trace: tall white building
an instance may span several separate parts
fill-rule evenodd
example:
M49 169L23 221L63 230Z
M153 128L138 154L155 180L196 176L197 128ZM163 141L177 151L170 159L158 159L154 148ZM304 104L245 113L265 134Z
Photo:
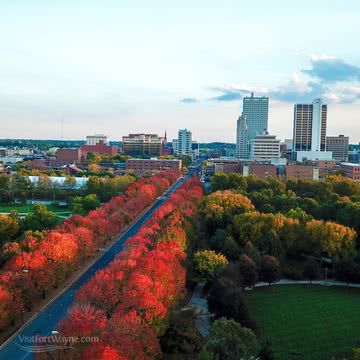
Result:
M177 148L175 153L175 149L174 148L174 153L178 155L187 155L191 156L192 150L192 132L186 129L180 129L178 132L178 138L177 145L175 141L175 144ZM174 141L173 144L174 146Z
M327 105L323 104L323 100L319 98L313 100L312 104L295 104L294 109L293 148L294 153L293 156L297 161L314 160L312 161L321 160L332 160L332 151L326 151L326 139L327 117Z
M237 130L236 151L236 157L240 159L245 159L249 158L248 136L247 131L247 126L245 116L243 113L238 119L237 122Z
M86 145L95 145L99 143L101 141L105 144L107 144L108 140L107 141L107 136L106 136L102 134L98 134L94 135L90 135L86 137Z
M243 97L243 111L241 116L239 117L237 125L237 157L247 159L250 157L250 148L252 140L254 140L256 136L266 133L268 129L268 121L269 99L268 97L255 97L253 92L250 97Z
M257 135L251 142L251 149L250 158L253 160L263 161L278 158L280 158L280 140L275 138L277 137L273 135L263 134L265 135Z

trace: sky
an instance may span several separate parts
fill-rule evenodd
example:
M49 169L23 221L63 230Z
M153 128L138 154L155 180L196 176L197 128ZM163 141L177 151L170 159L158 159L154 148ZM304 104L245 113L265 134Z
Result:
M328 135L347 134L352 142L360 142L360 54L358 50L360 7L359 0L294 1L192 0L102 0L0 0L0 138L20 138L83 139L89 134L104 133L112 140L120 140L123 135L136 132L167 133L170 139L176 136L178 128L189 128L193 133L193 138L201 142L218 141L235 142L236 121L242 110L242 97L252 92L270 97L269 132L283 139L292 137L293 105L298 102L309 102L321 96L328 105Z

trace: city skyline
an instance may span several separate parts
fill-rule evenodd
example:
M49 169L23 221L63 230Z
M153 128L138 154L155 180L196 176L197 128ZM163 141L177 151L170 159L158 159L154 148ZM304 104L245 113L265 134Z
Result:
M179 128L190 128L199 142L222 141L236 143L236 120L241 112L242 98L253 91L258 96L268 96L270 100L269 119L269 133L278 135L281 139L292 137L293 107L295 103L307 102L320 97L328 104L328 135L350 135L350 142L360 142L360 127L356 127L360 112L360 58L355 49L348 46L346 39L356 38L358 31L356 13L360 5L352 0L345 10L340 2L304 1L300 4L289 4L283 1L250 3L201 1L194 4L188 0L176 5L162 1L122 3L110 0L105 6L94 1L62 2L55 5L44 1L32 0L18 5L11 2L0 5L2 17L0 72L0 111L1 137L20 138L61 139L63 118L64 139L82 139L89 133L106 133L110 140L120 140L123 135L135 132L162 134L166 128L169 139L175 138Z

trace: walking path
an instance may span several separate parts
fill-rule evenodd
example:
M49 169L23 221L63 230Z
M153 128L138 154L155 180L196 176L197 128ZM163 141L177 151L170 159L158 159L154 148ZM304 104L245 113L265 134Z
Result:
M357 288L360 288L360 284L358 283L348 283L348 284L344 282L333 280L315 280L310 283L310 281L308 280L296 280L286 279L282 279L272 284L273 285L283 285L300 284L309 285L309 284L313 285L330 286L345 286ZM259 282L254 285L254 287L259 287L268 286L269 284L265 282ZM246 288L246 290L250 290L253 288Z
M205 337L209 334L210 320L210 315L208 310L208 306L207 299L203 297L201 297L205 283L201 282L203 283L198 283L189 302L189 305L193 306L197 312L197 317L195 320L195 325L202 336Z

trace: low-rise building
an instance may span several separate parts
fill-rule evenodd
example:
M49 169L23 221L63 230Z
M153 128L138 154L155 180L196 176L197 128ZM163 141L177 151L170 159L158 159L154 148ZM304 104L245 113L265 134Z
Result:
M100 142L104 142L102 143L107 144L108 141L107 136L106 136L102 134L98 134L94 135L88 135L86 138L86 145L95 145L99 143Z
M10 157L23 156L29 156L33 154L33 150L32 149L28 149L24 148L25 149L19 148L7 148L6 155L6 156Z
M214 163L214 172L217 173L240 173L241 171L241 164L239 161L238 163L234 162L222 162L218 163Z
M10 164L15 164L24 160L24 157L11 157L5 156L0 158L0 163L5 164L3 165Z
M253 175L258 177L261 178L276 177L277 175L277 170L276 166L271 164L251 163L246 163L248 164L243 164L242 169L242 174L245 176Z
M321 160L317 161L317 167L321 170L335 170L336 168L336 161L334 160Z
M132 171L139 175L155 173L161 171L167 170L176 171L180 173L182 166L182 161L177 159L134 159L130 159L126 160L126 171Z
M88 153L92 153L96 155L106 155L113 156L117 154L118 154L118 147L115 145L112 146L104 144L104 142L103 141L99 141L96 145L85 145L81 146L80 151L81 149L81 158L86 159Z
M222 157L224 158L218 158L208 159L203 167L203 174L205 177L209 177L213 175L215 173L241 173L242 169L241 164L243 163L239 159Z
M136 156L157 156L164 155L164 151L166 143L166 137L161 137L156 134L130 134L127 136L123 136L122 151L125 155Z
M62 161L74 162L77 163L81 161L81 151L80 149L76 149L62 148L63 149L58 149L55 155L57 160Z
M360 164L350 163L341 163L340 165L340 169L341 169L345 177L346 177L355 181L360 181Z
M291 178L294 178L304 180L319 180L319 168L311 165L299 164L287 164L285 168L285 176L287 180Z

